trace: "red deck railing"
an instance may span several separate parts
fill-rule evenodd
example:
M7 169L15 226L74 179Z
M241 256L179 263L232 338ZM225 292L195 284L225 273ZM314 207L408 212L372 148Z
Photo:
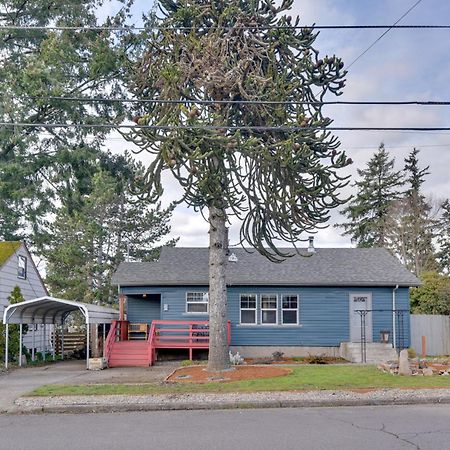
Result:
M189 359L192 360L194 349L209 349L209 321L178 321L156 320L151 323L148 339L148 361L150 366L155 363L158 349L189 349ZM123 321L113 321L104 346L104 355L108 362L115 342L126 340L124 330L128 324ZM231 324L228 320L227 328L228 346L231 342Z
M128 326L128 321L118 320L112 320L110 327L104 346L103 355L108 362L111 354L112 348L115 342L120 341L127 340Z
M149 364L152 365L156 360L156 353L157 349L189 349L189 359L192 360L193 352L194 349L209 349L209 321L177 321L157 320L152 322L149 338ZM227 325L228 345L231 341L231 324L229 320Z

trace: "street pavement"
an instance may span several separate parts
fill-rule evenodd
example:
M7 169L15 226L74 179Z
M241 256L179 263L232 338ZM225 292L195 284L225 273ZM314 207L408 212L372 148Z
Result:
M134 412L128 413L11 415L0 415L0 449L7 450L93 449L156 449L160 450L213 449L275 450L279 449L308 450L336 449L355 450L450 449L450 405L410 405L406 406L390 406L315 408L259 409L235 410Z

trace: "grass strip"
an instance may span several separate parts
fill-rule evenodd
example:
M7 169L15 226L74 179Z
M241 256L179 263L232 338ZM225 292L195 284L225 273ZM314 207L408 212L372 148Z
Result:
M289 391L314 390L382 389L387 388L450 388L450 377L440 376L425 377L421 376L415 376L407 377L381 373L375 366L304 366L296 367L290 366L293 370L291 374L279 377L230 382L213 382L205 384L181 383L161 383L123 384L95 384L73 385L55 384L42 386L31 392L31 396L101 395L136 395L169 394L199 392L227 393L234 392Z

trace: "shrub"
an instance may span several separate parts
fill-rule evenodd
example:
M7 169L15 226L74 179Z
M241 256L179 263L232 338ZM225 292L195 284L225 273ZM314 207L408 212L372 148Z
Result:
M279 351L277 351L272 353L272 357L273 361L281 361L283 359L284 353Z
M184 367L190 366L195 364L194 361L190 360L184 360L181 362L181 366Z
M328 358L323 354L313 355L308 353L308 357L305 357L304 361L308 364L328 364Z

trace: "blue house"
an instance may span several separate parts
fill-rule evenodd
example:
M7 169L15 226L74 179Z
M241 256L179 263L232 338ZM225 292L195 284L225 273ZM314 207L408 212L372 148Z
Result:
M404 348L410 345L409 287L419 285L420 281L384 248L314 248L311 240L310 247L281 263L272 263L254 250L231 249L227 266L228 304L231 349L249 357L266 356L280 350L287 356L301 356L311 354L341 355L351 360L360 360L363 340L367 361L392 356L393 347ZM205 324L208 319L208 248L174 248L163 248L158 262L125 262L120 265L113 279L119 290L126 312L126 323L147 335L146 328L163 321L191 323ZM162 333L153 331L158 336Z

